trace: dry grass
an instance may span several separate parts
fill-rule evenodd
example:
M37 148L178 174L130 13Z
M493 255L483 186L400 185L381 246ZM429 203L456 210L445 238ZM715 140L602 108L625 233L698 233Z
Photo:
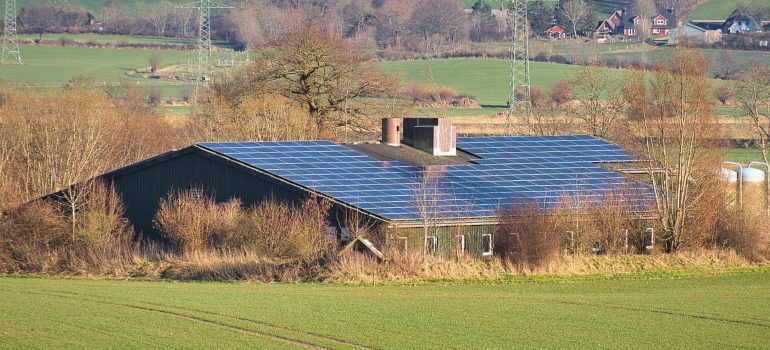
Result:
M387 259L381 262L368 255L352 252L344 255L328 267L323 279L327 281L349 283L371 283L387 281L401 281L424 280L494 279L503 276L507 270L499 260L495 259L486 261L465 257L458 259L445 259L430 255L423 258L420 253L405 253L394 250L387 253Z
M298 206L274 200L264 201L248 209L243 207L241 202L235 199L222 203L217 203L213 198L197 195L186 190L176 193L171 193L162 200L154 221L156 226L166 239L178 245L187 254L205 251L212 251L226 249L248 249L263 256L279 259L303 259L308 261L320 258L328 251L330 247L326 237L327 215L331 205L327 202L310 197Z

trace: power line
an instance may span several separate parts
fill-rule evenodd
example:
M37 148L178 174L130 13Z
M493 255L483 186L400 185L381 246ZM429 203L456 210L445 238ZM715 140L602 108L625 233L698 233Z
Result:
M181 6L179 8L190 8L198 10L198 53L197 72L195 90L195 98L196 102L200 88L200 84L210 80L212 71L211 62L212 52L211 35L210 14L212 9L231 9L235 7L214 1L208 0L199 0L196 2Z
M2 52L0 55L0 64L6 64L6 57L14 58L17 64L22 64L22 62L17 34L16 9L16 0L6 0L5 3L4 24L2 46Z
M508 136L513 134L513 118L514 110L521 107L525 107L525 112L528 117L531 113L530 84L529 49L529 30L527 16L527 0L513 0L513 8L511 11L511 32L512 36L511 53L511 73L509 103L509 112L507 118L506 132Z

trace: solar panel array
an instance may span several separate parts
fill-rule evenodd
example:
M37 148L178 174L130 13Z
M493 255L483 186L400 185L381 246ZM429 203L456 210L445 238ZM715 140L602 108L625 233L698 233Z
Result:
M597 162L622 162L635 160L620 147L597 138L584 135L533 137L461 137L457 139L457 147L481 158L473 164L435 166L421 168L394 161L380 161L341 145L326 141L203 143L198 145L228 157L273 174L299 185L389 220L411 220L425 218L475 218L495 216L501 207L512 203L533 201L543 208L551 208L565 198L580 198L583 202L597 201L609 190L621 187L633 191L649 193L648 187L600 166Z

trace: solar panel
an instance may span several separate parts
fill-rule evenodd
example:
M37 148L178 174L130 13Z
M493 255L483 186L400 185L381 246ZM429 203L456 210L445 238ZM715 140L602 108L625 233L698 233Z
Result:
M199 146L281 177L292 182L389 220L410 220L428 216L435 218L457 218L494 217L500 207L517 202L534 201L545 209L554 207L565 197L581 198L585 202L599 201L607 191L620 187L638 193L649 194L649 187L600 166L597 162L619 162L634 161L633 157L620 147L597 138L585 135L559 136L487 137L457 137L457 147L480 158L473 164L449 165L425 169L413 166L397 161L380 161L344 146L327 141L200 143ZM426 181L430 176L435 176L436 182Z

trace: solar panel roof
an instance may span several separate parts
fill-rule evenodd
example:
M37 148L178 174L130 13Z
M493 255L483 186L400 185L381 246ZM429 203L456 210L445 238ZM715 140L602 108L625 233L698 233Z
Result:
M650 193L648 186L606 169L597 164L603 162L626 162L636 160L620 147L595 137L583 135L559 136L489 137L457 137L457 147L479 157L474 164L447 165L424 168L411 166L398 161L380 161L331 141L239 142L217 143L200 143L199 146L283 178L297 184L388 220L413 220L426 217L437 218L472 218L496 216L500 207L517 202L533 201L546 210L555 206L565 197L579 197L584 201L599 200L607 191L620 187L633 191Z

